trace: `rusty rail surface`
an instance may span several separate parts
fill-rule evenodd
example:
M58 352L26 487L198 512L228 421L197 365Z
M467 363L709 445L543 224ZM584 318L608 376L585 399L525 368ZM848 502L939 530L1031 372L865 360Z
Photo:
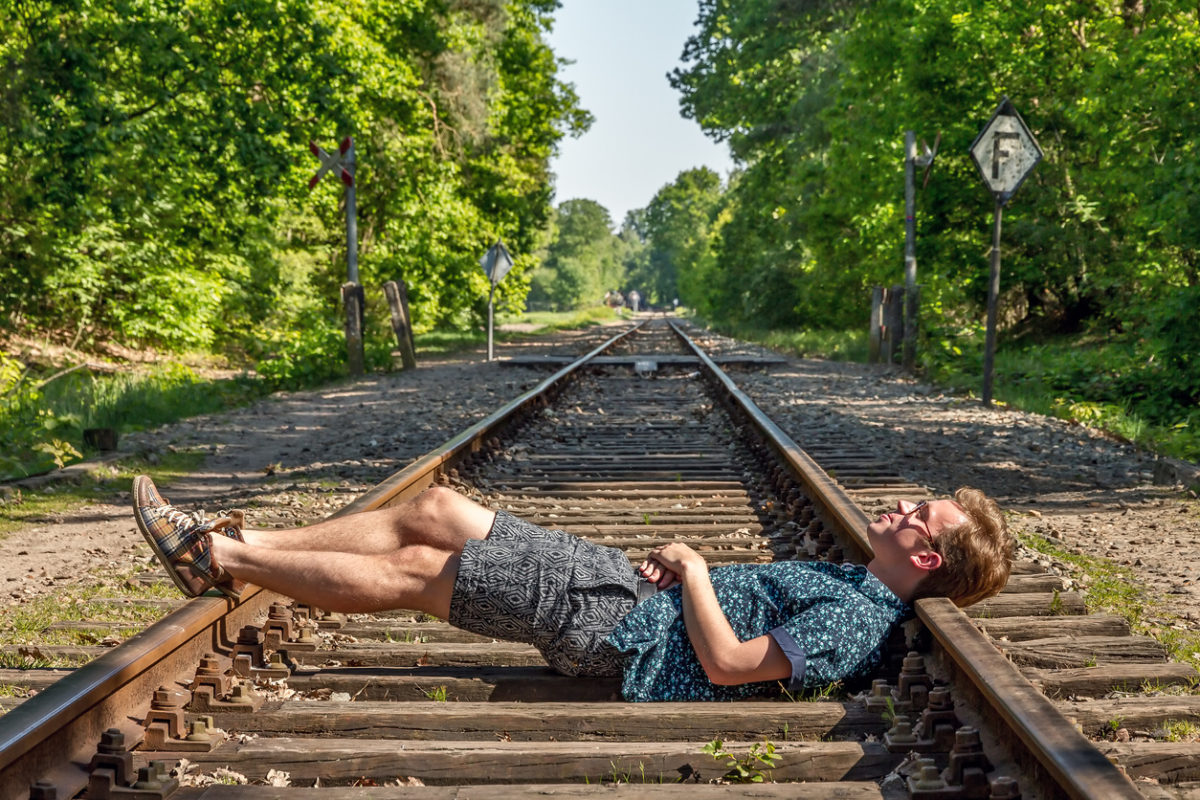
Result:
M718 737L777 738L782 779L840 781L763 787L646 785L626 787L638 795L879 798L876 782L906 753L903 738L886 744L860 741L863 733L884 727L869 702L674 704L629 709L613 700L614 683L552 677L526 649L463 638L422 646L422 630L448 635L436 622L396 619L415 641L352 651L359 662L399 650L410 666L286 668L289 686L355 695L355 703L327 706L353 720L319 715L309 722L276 721L266 710L252 717L277 734L305 724L310 735L187 757L204 763L259 764L266 758L302 781L325 777L330 764L338 764L335 782L403 774L440 782L533 781L518 787L472 786L464 796L506 798L539 793L595 795L600 786L539 785L593 774L635 784L638 765L668 780L701 758L677 742L682 732L718 731ZM870 558L866 514L828 473L760 409L674 321L669 328L685 354L664 359L682 370L693 357L725 415L708 427L709 409L693 405L670 411L670 402L694 402L692 384L679 377L638 383L618 355L597 363L601 353L623 352L650 378L658 368L639 360L658 329L638 325L601 345L336 513L348 514L400 503L435 483L455 483L464 491L485 491L514 512L624 548L634 559L661 536L694 542L711 562L734 563L795 554L821 530L837 538L838 551L821 544L823 557L864 562ZM252 587L237 605L215 597L198 598L0 718L0 800L25 800L32 780L49 780L60 798L70 797L88 782L88 764L104 730L118 729L128 749L142 740L141 723L156 687L186 683L189 669L210 652L231 663L245 625L261 623L279 597ZM946 601L919 601L918 615L933 642L927 658L979 714L993 759L1020 769L1024 789L1046 797L1137 798L1136 790L996 649L963 613ZM589 396L609 427L544 426L554 397L578 389L575 404ZM289 792L213 787L201 795L208 800L276 796ZM501 443L525 426L533 426L540 446L523 450ZM727 462L694 449L712 437L725 443ZM460 702L423 702L438 682ZM223 726L252 718L222 706L215 715ZM796 529L790 519L801 506L814 521L806 533ZM639 421L617 411L622 399L649 412ZM361 624L392 639L389 617ZM834 730L850 731L859 739L817 742ZM438 672L421 666L434 650L445 661ZM410 674L427 676L427 686L395 682ZM363 738L371 730L386 731L405 740ZM292 655L301 664L309 657L296 642ZM615 370L620 376L611 391L605 381ZM657 503L652 514L639 511L642 503ZM919 792L914 797L966 796ZM790 730L809 741L787 741ZM137 765L156 758L137 753ZM408 698L401 712L393 701Z

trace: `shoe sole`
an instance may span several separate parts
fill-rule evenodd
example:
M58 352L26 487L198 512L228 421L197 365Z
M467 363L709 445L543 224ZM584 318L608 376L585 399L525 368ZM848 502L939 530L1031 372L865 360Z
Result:
M203 576L199 576L208 584L208 588L204 592L196 593L182 581L182 578L178 576L174 568L170 566L171 561L159 547L153 534L147 527L141 515L138 503L139 488L150 479L145 476L136 476L133 491L133 504L135 519L139 530L176 586L186 597L199 597L211 590L222 591Z

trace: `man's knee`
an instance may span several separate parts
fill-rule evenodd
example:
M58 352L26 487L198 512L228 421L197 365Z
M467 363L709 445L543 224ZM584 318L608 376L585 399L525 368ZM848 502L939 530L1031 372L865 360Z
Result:
M421 539L438 545L455 544L458 550L467 538L485 538L490 528L494 513L447 487L430 487L412 500L401 519L401 524Z

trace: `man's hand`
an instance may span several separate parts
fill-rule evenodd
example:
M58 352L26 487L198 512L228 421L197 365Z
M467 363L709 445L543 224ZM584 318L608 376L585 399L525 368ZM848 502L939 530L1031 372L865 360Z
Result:
M681 543L671 543L656 548L638 568L639 572L646 580L657 584L660 591L685 581L687 576L701 571L707 574L707 565L703 558L689 546Z

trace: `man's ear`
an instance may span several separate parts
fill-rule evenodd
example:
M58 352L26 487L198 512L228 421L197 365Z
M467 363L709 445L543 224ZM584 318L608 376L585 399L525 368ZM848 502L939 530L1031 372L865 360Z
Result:
M924 571L932 571L940 567L943 562L940 554L931 550L924 550L910 556L911 563L917 568Z

